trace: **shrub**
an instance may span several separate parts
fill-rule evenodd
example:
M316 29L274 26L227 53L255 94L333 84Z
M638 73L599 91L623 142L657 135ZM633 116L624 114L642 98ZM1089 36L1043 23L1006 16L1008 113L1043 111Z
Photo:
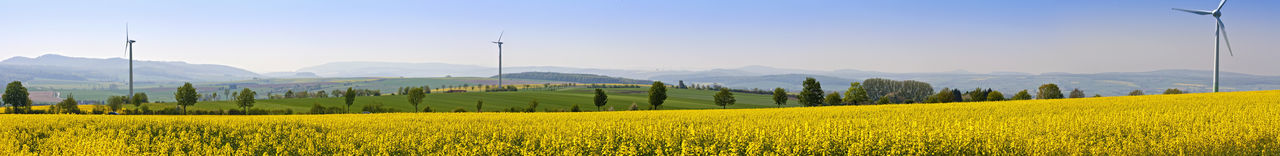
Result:
M370 104L363 106L362 111L370 113L384 113L397 112L399 111L393 108L384 108L384 106L380 103L373 103L375 104Z

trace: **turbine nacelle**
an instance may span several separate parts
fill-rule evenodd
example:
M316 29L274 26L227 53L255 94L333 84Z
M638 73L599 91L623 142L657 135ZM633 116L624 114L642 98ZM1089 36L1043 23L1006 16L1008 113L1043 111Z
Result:
M494 41L491 43L499 44L503 44L503 42L498 41Z

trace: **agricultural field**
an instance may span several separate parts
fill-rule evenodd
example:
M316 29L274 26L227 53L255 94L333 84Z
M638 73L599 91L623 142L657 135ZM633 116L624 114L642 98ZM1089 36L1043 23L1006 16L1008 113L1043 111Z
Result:
M457 108L474 111L477 101L484 100L483 111L498 111L514 107L527 108L530 102L536 100L540 103L536 111L544 111L548 109L555 109L568 110L574 105L578 105L583 111L597 111L593 103L593 88L561 88L553 90L545 90L509 92L477 92L455 93L437 93L427 94L421 107L431 107L436 112L450 111ZM712 96L716 91L705 90L669 89L668 93L669 97L663 105L662 109L717 109L722 108L714 105ZM257 100L254 108L274 110L279 109L291 109L295 112L307 112L315 105L326 107L346 107L344 99L339 97L333 98L306 98ZM609 103L599 109L627 110L633 102L641 109L649 109L647 88L604 88L609 97ZM404 95L384 95L382 96L363 96L357 97L350 111L357 114L365 105L380 104L384 107L406 112L415 110ZM772 102L772 95L734 93L738 103L728 108L759 108L780 107ZM227 110L237 108L233 101L208 101L200 102L188 109L194 110ZM149 103L144 105L151 109L173 108L177 105L172 103ZM135 109L132 105L124 107L126 109ZM790 106L797 106L793 99Z
M290 89L296 92L307 91L328 91L347 88L379 90L385 93L393 92L400 87L404 87L428 85L434 89L442 85L456 86L465 84L470 86L483 85L496 85L498 79L474 77L424 78L359 77L354 78L302 78L280 79L263 79L221 82L197 82L193 84L201 94L209 94L214 93L225 94L225 89L236 87L232 91L239 91L238 88L249 88L259 93L264 98L269 94L281 95ZM104 101L110 96L123 96L128 94L127 83L112 82L57 81L47 80L27 82L31 91L53 91L60 92L64 95L74 95L78 100L87 101ZM141 82L135 86L135 92L147 93L151 101L174 101L172 95L182 83L172 82L163 83ZM545 84L557 84L566 82L538 80L512 79L506 79L505 84L518 85L528 84L538 86ZM57 100L35 101L41 104L50 104L58 102ZM219 95L225 99L227 95Z
M974 155L1067 155L1074 154L1127 155L1280 155L1280 98L1280 90L1265 91L1112 97L1071 99L931 104L734 109L588 112L580 113L414 113L258 116L144 116L72 115L0 115L0 144L0 155L131 155L135 154L250 155L556 155Z

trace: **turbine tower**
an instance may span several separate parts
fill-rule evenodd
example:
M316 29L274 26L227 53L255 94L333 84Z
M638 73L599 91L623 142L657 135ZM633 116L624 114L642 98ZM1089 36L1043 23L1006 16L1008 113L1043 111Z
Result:
M126 44L125 44L129 59L129 90L128 99L129 103L133 103L134 101L134 88L133 67L133 57L132 52L133 48L132 44L136 42L135 40L131 40L129 37L129 30L127 22L126 25Z
M1171 8L1174 10L1182 11L1191 13L1199 15L1211 15L1215 18L1216 22L1215 41L1214 54L1213 88L1213 92L1219 92L1219 77L1220 63L1219 64L1220 57L1220 44L1225 41L1230 54L1234 56L1230 46L1229 39L1226 34L1225 30L1225 26L1220 18L1222 14L1221 10L1226 1L1227 0L1221 0L1221 1L1217 8L1211 11L1199 10L1182 9L1178 8Z
M500 32L500 36L497 41L492 41L492 43L497 44L499 52L498 54L499 60L499 71L498 73L499 83L498 87L500 88L503 87L502 72L502 46L504 42L501 41L503 34L504 36L505 31Z

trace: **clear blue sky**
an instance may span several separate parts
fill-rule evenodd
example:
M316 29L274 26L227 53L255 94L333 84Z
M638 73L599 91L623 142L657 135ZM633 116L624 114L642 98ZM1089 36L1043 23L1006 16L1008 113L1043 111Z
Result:
M1218 0L1160 0L1088 1L1066 0L955 1L945 0L823 1L635 1L631 0L565 1L271 1L226 1L0 1L0 58L54 54L96 58L123 57L124 22L131 23L133 39L139 40L135 52L138 59L231 65L257 72L291 71L303 67L340 61L434 62L496 66L496 48L489 41L495 40L499 32L506 30L505 66L563 66L593 68L664 70L730 68L752 65L823 70L854 69L893 72L935 72L959 70L978 72L1007 71L1036 73L1142 71L1165 69L1212 69L1213 18L1174 11L1169 8L1212 9ZM1237 56L1223 58L1224 71L1280 76L1280 29L1280 1L1238 0L1228 2L1223 12Z

